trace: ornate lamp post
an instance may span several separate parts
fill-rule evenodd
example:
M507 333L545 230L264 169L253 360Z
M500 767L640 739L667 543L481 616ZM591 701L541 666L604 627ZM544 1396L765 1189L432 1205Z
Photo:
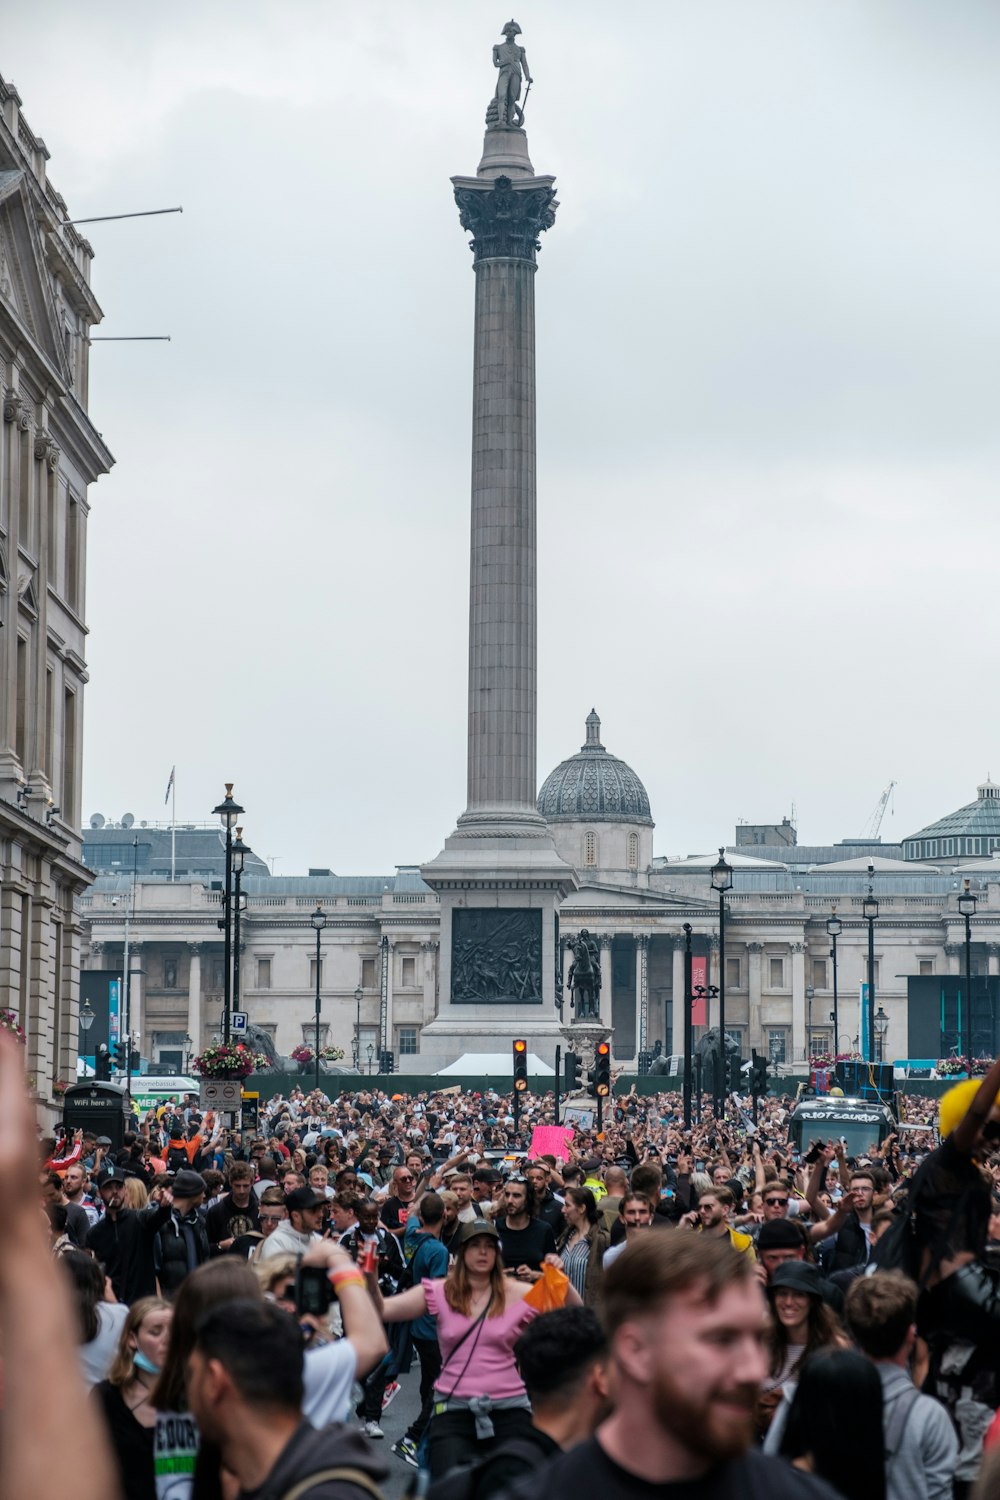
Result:
M878 1055L876 1060L881 1064L884 1060L884 1047L889 1025L889 1017L880 1004L874 1018L874 1028L878 1046Z
M963 889L958 899L958 908L964 919L965 931L965 978L966 1044L962 1049L971 1066L973 1051L973 1030L971 968L971 918L975 913L977 905L977 897L971 892L970 879L966 876ZM959 1041L961 1046L962 1039L960 1034Z
M366 1048L368 1059L368 1075L371 1076L373 1068L373 1062L376 1048L373 1043L369 1043Z
M813 1028L812 1011L815 989L811 984L805 987L805 995L807 1006L807 1050L810 1063L814 1053L813 1040Z
M243 828L236 827L236 837L232 845L232 866L234 878L233 941L234 956L233 961L232 1006L234 1012L240 1010L241 984L241 915L246 899L241 890L241 883L246 854L253 851L242 841Z
M727 1069L725 1024L725 895L733 886L733 870L724 859L724 846L719 847L719 859L711 870L711 886L719 895L719 1059L716 1082L714 1111L717 1119L721 1118L723 1111L720 1107L726 1091Z
M836 905L832 906L831 915L826 922L826 928L832 944L831 953L833 968L833 1009L831 1015L834 1030L833 1051L835 1059L839 1049L839 1023L837 939L841 933L843 924L836 914Z
M314 1053L315 1087L318 1092L320 1086L320 1028L321 1006L321 934L327 923L327 919L319 903L310 918L315 931L316 939L315 980L315 1040Z
M862 904L862 915L868 926L868 975L867 1016L867 1055L870 1062L875 1060L875 1017L876 994L874 959L874 925L879 913L879 905L873 891L874 865L869 863L868 870L869 882L868 891Z
M233 783L225 783L226 795L222 802L213 809L213 813L219 817L225 830L225 867L224 912L220 925L224 933L224 986L223 1041L228 1044L230 1037L230 1016L232 996L232 888L233 866L232 862L233 842L233 829L244 810L232 797Z
M95 1019L95 1013L87 998L79 1012L79 1027L83 1035L83 1052L85 1055L87 1048L87 1036Z
M364 993L363 988L360 983L356 988L354 994L356 1005L356 1024L352 1047L353 1064L356 1070L360 1073L360 1028L361 1004Z

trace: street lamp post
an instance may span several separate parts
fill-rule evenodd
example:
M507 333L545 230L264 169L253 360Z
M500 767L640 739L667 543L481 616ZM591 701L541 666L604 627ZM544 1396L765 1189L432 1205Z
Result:
M243 841L241 827L236 827L236 837L232 845L232 865L234 881L233 932L233 951L232 1011L240 1011L241 983L241 915L245 899L241 890L241 882L246 854L252 852Z
M317 1092L320 1087L320 1029L321 1007L321 934L327 923L327 919L319 902L311 917L316 937L315 980L315 1042L314 1051L315 1085Z
M733 887L732 868L725 860L723 846L719 847L719 859L711 870L711 886L719 895L719 1057L716 1078L715 1103L714 1112L717 1119L721 1118L723 1111L720 1106L725 1097L727 1073L725 1018L725 894Z
M230 1038L230 1016L232 996L232 890L233 868L232 860L233 842L233 829L244 810L232 797L233 783L225 783L226 795L222 802L213 809L213 813L220 817L225 831L225 864L224 909L223 917L219 924L224 934L224 977L223 1042L228 1045Z
M84 1042L84 1055L85 1055L87 1043L87 1036L95 1020L95 1013L90 1004L89 999L86 999L79 1012L79 1027L83 1034ZM78 1055L80 1050L78 1046Z
M874 924L878 917L879 905L873 890L874 867L871 861L868 866L869 885L867 894L862 904L862 914L868 925L867 1046L867 1053L869 1061L875 1060L875 1024L874 1017L876 1001L876 992L874 960Z
M693 1005L692 982L692 927L690 923L683 923L683 929L685 936L683 1001L684 1007L683 1024L684 1069L683 1082L683 1114L685 1129L691 1130L692 1077L693 1061L693 1022L692 1009Z
M813 1041L813 1029L812 1010L815 993L815 987L809 984L804 991L807 1004L807 1048L808 1056L810 1063L814 1052Z
M368 1075L371 1076L373 1068L373 1062L376 1048L372 1042L367 1045L368 1067Z
M973 1052L973 1031L971 969L971 918L975 913L977 905L977 897L971 892L970 880L967 876L964 880L964 887L958 899L958 908L964 919L965 929L965 983L966 993L965 1000L967 1044L963 1049L971 1068ZM959 1038L960 1046L962 1039L960 1034Z
M889 1017L880 1004L874 1018L874 1028L878 1046L877 1062L881 1064L884 1060L884 1047L889 1025Z
M832 944L831 955L833 966L833 1009L831 1015L834 1033L833 1044L833 1055L836 1060L839 1046L838 966L837 947L837 940L842 930L842 921L836 915L836 904L832 906L831 916L826 920L826 928Z
M356 1005L356 1026L352 1045L353 1063L355 1070L360 1072L360 1032L361 1004L364 994L363 987L359 984L356 988L354 994Z

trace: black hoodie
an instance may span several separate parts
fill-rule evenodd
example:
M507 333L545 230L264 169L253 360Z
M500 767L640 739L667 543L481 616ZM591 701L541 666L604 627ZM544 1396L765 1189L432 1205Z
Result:
M304 1420L284 1448L263 1484L253 1491L240 1491L240 1500L279 1500L296 1485L311 1475L330 1468L343 1467L363 1470L377 1486L388 1473L386 1464L374 1454L371 1446L360 1431L346 1424L335 1424L318 1431ZM328 1480L308 1489L308 1500L371 1500L370 1492L347 1480Z

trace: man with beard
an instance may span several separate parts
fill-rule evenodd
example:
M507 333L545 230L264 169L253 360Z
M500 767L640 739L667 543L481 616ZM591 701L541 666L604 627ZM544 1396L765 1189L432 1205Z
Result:
M823 1483L753 1449L755 1401L767 1371L766 1338L767 1316L753 1262L733 1250L726 1237L666 1233L643 1235L617 1259L605 1276L602 1314L609 1341L614 1410L589 1440L562 1454L509 1492L520 1500L577 1500L580 1495L600 1495L602 1500L633 1500L653 1494L652 1486L683 1485L684 1500L722 1500L733 1495L745 1500L833 1500L834 1492Z
M722 1239L729 1239L734 1249L755 1261L756 1257L750 1235L731 1228L728 1223L728 1215L734 1204L733 1196L729 1188L717 1188L700 1195L697 1209L684 1217L682 1224L694 1228L701 1233Z

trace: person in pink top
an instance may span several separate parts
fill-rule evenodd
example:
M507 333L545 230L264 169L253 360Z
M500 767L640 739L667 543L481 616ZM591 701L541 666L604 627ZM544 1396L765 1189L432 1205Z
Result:
M463 1226L457 1243L455 1261L444 1279L428 1280L393 1297L382 1299L372 1276L368 1284L386 1323L410 1321L427 1313L435 1315L443 1365L435 1384L434 1412L427 1433L430 1474L434 1480L460 1465L476 1462L494 1448L531 1427L530 1404L514 1358L513 1347L523 1327L538 1314L525 1300L532 1287L505 1276L494 1224L477 1219ZM567 1304L581 1305L578 1295L570 1288Z

